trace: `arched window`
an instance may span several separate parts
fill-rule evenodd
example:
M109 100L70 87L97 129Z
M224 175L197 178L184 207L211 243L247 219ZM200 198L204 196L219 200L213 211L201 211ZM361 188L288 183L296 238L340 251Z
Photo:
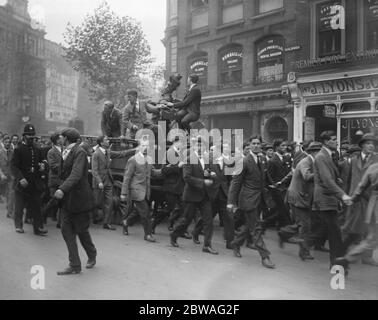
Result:
M195 74L199 76L199 84L202 90L206 90L207 86L208 66L208 54L205 52L199 52L192 54L188 59L188 74Z
M236 87L242 85L242 75L243 53L243 46L235 44L226 47L219 52L219 88Z
M271 82L282 81L284 72L283 64L284 58L284 41L283 37L279 36L268 36L263 39L259 40L256 44L257 73L255 82L258 84Z

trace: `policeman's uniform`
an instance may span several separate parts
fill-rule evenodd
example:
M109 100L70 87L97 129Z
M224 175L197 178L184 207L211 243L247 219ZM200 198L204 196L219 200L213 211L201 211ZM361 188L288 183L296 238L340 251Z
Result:
M44 185L41 177L44 173L40 171L40 165L43 161L41 151L33 142L29 143L24 139L14 151L13 157L11 161L11 168L14 178L15 200L15 225L17 233L23 233L23 211L26 206L30 212L33 222L34 233L38 235L43 235L47 232L43 230L43 224L41 212L41 197L44 189ZM27 124L24 129L24 136L26 135L35 136L35 129L33 125ZM29 183L25 188L19 182L24 179Z

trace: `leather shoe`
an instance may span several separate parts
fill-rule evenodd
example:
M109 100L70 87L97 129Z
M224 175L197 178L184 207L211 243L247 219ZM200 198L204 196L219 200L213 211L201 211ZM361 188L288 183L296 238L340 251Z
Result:
M67 275L77 274L81 273L81 269L79 268L77 268L69 267L61 271L56 272L58 273L56 274L60 276Z
M217 251L211 247L210 246L208 247L203 247L202 251L206 253L213 254L213 255L217 255L219 254L218 251Z
M362 264L378 267L378 261L375 260L371 257L367 258L363 258L362 260Z
M322 252L329 253L329 249L328 249L323 246L316 246L315 245L314 250Z
M177 244L177 239L171 236L170 237L170 242L173 247L179 247L178 242Z
M110 224L104 224L103 227L103 229L112 230L112 231L116 230L116 228Z
M193 242L198 245L202 242L199 241L199 237L193 234Z
M88 261L86 267L88 269L93 269L93 268L96 264L96 260L95 258L93 259L88 259Z
M39 229L35 231L34 234L40 236L45 236L48 232L48 231L43 229Z
M155 243L156 241L156 240L152 235L148 235L144 237L144 240L148 242Z
M276 268L275 267L275 263L274 265L268 256L267 258L262 259L262 265L267 268L272 269Z
M234 256L238 258L242 258L242 256L240 252L240 248L236 247L234 249L233 247L233 252Z
M187 232L185 232L182 236L182 238L190 240L192 239L192 236Z
M128 236L129 234L128 229L128 225L123 224L122 227L123 225L123 235Z
M21 228L16 228L16 232L22 234L24 233L24 230Z

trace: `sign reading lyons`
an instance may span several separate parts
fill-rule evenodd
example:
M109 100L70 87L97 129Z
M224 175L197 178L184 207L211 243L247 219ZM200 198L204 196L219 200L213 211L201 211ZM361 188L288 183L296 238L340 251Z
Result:
M374 90L378 89L378 75L373 75L373 76L350 78L340 79L317 82L305 84L299 84L300 89L303 97L331 94L337 94L353 92L367 91Z

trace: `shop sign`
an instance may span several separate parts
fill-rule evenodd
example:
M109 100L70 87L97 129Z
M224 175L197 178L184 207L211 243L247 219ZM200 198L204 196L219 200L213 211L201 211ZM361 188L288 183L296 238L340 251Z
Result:
M260 42L257 50L258 62L264 62L262 61L273 59L280 58L284 52L283 39L282 37L275 37L273 38L269 38Z
M373 20L378 19L378 0L367 0L367 5L368 9L367 12L369 20Z
M337 94L353 92L357 92L378 89L378 75L371 76L363 77L350 78L331 80L306 84L300 84L299 86L303 96L306 97L319 95L332 94Z
M313 59L308 59L295 61L291 63L292 68L294 68L298 70L303 69L314 68L323 66L328 65L343 64L348 63L369 61L373 60L378 59L378 49L370 49L372 50L360 51L350 51L343 55L333 55L321 58Z
M323 111L323 116L329 118L335 118L336 116L336 107L333 105L325 105Z
M378 128L378 117L366 117L362 118L342 119L341 124L342 129L362 130L365 129Z
M208 63L207 59L201 59L194 61L190 66L191 73L193 73L199 76L203 76L207 74Z
M234 51L229 51L225 54L222 57L222 69L230 69L241 68L242 66L242 62L243 54L241 51L237 50L232 50Z

